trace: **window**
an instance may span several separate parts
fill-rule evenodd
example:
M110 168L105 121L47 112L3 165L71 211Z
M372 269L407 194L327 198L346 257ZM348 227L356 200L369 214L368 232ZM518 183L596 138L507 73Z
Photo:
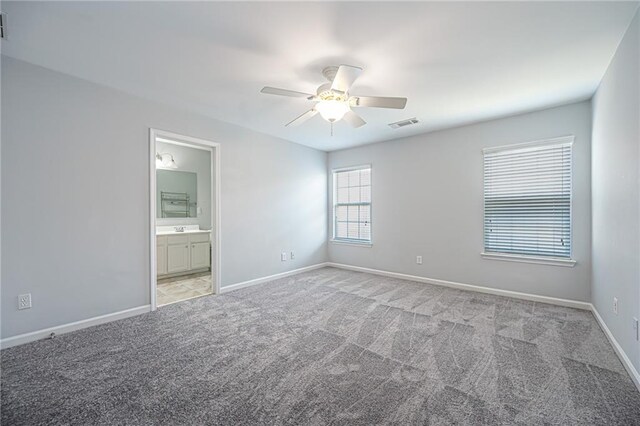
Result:
M484 149L484 254L494 254L512 256L571 260L571 232L572 150L573 136L503 148Z
M371 243L371 169L368 165L349 169L337 170L333 171L333 186L334 190L333 199L334 208L333 215L334 219L333 234L333 240L340 241L362 243Z

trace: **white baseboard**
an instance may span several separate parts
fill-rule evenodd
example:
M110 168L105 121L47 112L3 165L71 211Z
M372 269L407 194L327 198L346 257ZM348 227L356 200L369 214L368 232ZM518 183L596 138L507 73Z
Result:
M53 327L6 338L0 340L0 348L3 349L47 338L53 333L57 335L93 326L150 312L152 306L147 305L99 316Z
M368 273L383 276L425 283L452 288L496 295L563 306L586 310L591 310L591 304L587 302L552 297L486 287L442 280L405 274L374 269L330 262L325 265L342 269Z
M406 280L427 283L446 287L521 299L587 310L592 311L599 325L612 345L616 353L638 389L640 391L640 374L635 368L628 357L611 332L595 307L591 303L531 294L436 279L349 265L330 262L325 262L318 264L238 283L221 288L221 293L225 293L266 282L321 268L326 266ZM152 306L147 305L125 310L36 331L6 338L0 341L0 348L4 349L49 337L51 333L62 334L89 327L150 312Z
M297 269L276 274L242 282L222 287L220 291L221 294L237 290L242 288L259 284L277 279L286 277L313 270L318 269L329 265L325 262L317 264Z
M0 348L3 349L50 337L51 333L58 335L113 321L130 317L149 312L151 311L151 305L146 305L138 307L74 322L53 327L6 338L0 340ZM326 266L326 263L321 263L281 273L255 279L235 284L228 286L222 287L220 293L225 293L245 287L250 286L320 268Z
M625 352L615 338L594 305L592 304L591 309L599 325L613 347L621 362L631 377L640 392L640 373L637 371Z

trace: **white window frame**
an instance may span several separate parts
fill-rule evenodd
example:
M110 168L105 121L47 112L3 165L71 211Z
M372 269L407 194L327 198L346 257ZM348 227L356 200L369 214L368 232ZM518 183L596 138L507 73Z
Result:
M372 247L373 241L373 229L372 225L373 219L373 169L371 164L364 164L360 165L332 169L331 172L332 197L331 202L331 237L329 241L332 243L337 244L365 247ZM336 229L337 183L337 173L353 171L364 169L371 169L371 199L369 203L370 213L370 218L369 222L370 230L370 240L355 240L335 237Z
M573 166L574 162L573 157L573 151L574 135L561 137L495 147L492 147L483 149L483 166L484 164L484 154L493 152L531 147L559 144L570 144L572 151L570 170L571 175L570 198L570 258L560 258L519 254L507 253L485 252L485 214L484 189L485 185L484 178L484 165L483 168L483 211L482 220L483 250L480 254L484 259L539 264L569 267L575 266L576 262L573 256L573 248L574 244L573 231L573 218L574 214L573 203Z

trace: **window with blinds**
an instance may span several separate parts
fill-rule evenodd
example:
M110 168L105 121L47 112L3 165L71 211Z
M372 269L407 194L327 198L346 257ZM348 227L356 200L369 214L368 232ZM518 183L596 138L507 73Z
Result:
M571 237L572 150L573 136L503 148L484 149L484 251L488 254L500 254L567 259L571 259Z
M334 194L333 198L334 212L333 240L338 240L365 243L371 242L371 168L366 166L344 170L337 170L333 172L333 182Z

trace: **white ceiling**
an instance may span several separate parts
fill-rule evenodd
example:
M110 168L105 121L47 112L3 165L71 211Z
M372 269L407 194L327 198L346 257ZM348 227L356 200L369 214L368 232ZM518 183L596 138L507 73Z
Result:
M73 2L2 2L2 8L9 16L9 39L1 44L3 54L148 98L197 112L318 149L333 150L411 135L589 98L593 94L639 4L631 2L393 3L299 3ZM342 122L336 123L333 138L329 134L329 124L318 116L299 127L287 128L283 125L312 106L308 100L259 94L259 89L267 85L312 93L324 80L321 74L322 67L344 63L364 67L364 72L351 89L353 95L405 96L409 99L406 110L361 108L357 111L369 124L355 130ZM421 124L393 131L386 124L415 116Z

